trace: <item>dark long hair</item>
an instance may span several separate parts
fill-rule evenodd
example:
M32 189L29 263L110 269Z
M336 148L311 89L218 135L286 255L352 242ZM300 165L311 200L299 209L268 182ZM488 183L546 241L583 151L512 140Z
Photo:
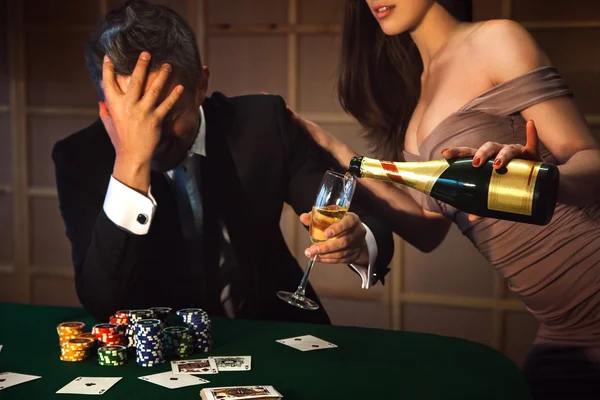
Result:
M376 156L390 160L402 160L402 153L406 128L420 96L420 77L423 68L421 59L415 44L407 32L393 37L385 35L364 0L346 0L342 40L342 51L338 73L338 98L343 109L357 119L364 130L364 135ZM440 1L453 15L462 20L471 20L471 0Z

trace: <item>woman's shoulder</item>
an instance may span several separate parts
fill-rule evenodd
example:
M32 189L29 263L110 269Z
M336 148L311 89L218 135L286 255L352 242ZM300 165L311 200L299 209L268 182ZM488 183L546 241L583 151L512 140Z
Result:
M471 49L476 55L478 59L482 60L494 84L499 84L510 80L538 68L550 65L550 60L533 37L522 25L515 21L506 19L484 21L471 35L470 42Z

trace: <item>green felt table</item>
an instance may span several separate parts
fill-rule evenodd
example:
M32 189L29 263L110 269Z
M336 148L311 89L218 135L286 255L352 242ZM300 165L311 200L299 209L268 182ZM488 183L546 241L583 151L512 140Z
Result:
M0 399L19 399L82 398L82 395L56 395L56 391L78 376L119 377L124 378L103 395L103 399L198 399L202 387L244 385L272 385L287 399L461 399L508 399L513 400L530 399L522 373L514 363L500 352L484 345L460 339L422 333L290 323L241 320L213 319L213 350L194 357L220 355L252 355L252 370L242 372L222 372L216 375L204 375L209 384L171 390L140 380L139 376L168 371L171 367L166 364L151 368L138 367L134 360L122 367L105 367L98 365L95 354L82 362L70 363L60 361L56 325L66 321L83 321L88 332L96 322L82 309L0 303L0 343L4 346L0 354L0 370L42 376L40 379L0 391ZM279 344L276 339L310 334L337 344L337 348L304 352Z

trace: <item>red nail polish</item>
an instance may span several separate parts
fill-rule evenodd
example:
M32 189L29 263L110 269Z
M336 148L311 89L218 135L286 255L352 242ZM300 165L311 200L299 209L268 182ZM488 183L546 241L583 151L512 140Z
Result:
M472 164L473 166L477 166L479 165L481 160L480 161L480 157L477 156L473 159Z
M494 162L494 166L499 166L501 164L502 160L500 159L496 159Z
M447 151L448 149L449 148L445 148L441 150L441 153L443 153Z

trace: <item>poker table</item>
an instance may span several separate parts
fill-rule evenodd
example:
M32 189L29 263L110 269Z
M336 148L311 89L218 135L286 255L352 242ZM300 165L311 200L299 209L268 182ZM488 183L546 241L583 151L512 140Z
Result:
M42 376L42 378L0 391L0 399L82 399L82 395L54 394L61 388L79 376L92 377L124 377L103 395L102 399L200 399L199 391L205 387L244 385L272 385L287 399L434 399L488 399L531 399L523 376L517 365L501 353L484 345L461 339L422 333L361 328L213 318L213 347L211 353L195 354L191 358L202 358L206 356L252 356L252 370L241 372L224 372L214 375L200 375L211 383L171 390L143 381L137 377L170 370L169 363L151 368L138 367L133 359L124 366L114 367L100 366L94 355L81 362L61 362L56 325L66 321L84 321L88 332L96 322L83 309L0 303L0 343L4 346L0 354L0 371ZM280 344L275 340L309 334L334 343L339 347L305 352Z

